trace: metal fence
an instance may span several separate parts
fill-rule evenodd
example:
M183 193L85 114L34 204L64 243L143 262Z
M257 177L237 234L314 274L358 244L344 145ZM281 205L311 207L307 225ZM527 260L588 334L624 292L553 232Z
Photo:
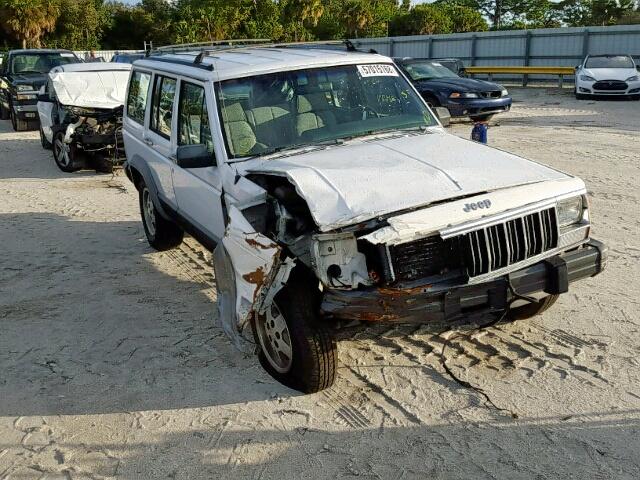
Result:
M374 49L380 53L394 57L438 58L453 57L461 59L466 66L577 66L587 54L623 53L632 55L638 64L640 61L640 25L625 26L561 28L487 32L378 38L354 39L354 43L357 47L365 49ZM536 76L539 80L549 78L544 76Z

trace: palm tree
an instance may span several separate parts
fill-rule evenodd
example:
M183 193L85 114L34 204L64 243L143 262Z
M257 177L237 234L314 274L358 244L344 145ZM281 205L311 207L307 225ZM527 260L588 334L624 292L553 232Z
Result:
M60 11L59 4L51 0L0 0L0 21L5 31L21 42L23 49L28 46L35 47L41 47L41 39L45 33L52 31L55 27Z

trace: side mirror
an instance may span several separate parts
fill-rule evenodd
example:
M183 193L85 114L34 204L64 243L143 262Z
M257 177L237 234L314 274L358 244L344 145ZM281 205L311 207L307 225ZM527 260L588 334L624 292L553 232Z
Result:
M432 109L438 118L443 126L445 127L449 125L451 117L450 113L448 109L444 107L436 107Z
M194 145L182 145L177 147L176 154L176 162L178 166L189 169L192 168L202 168L214 166L216 165L214 154L207 151L206 145L202 144L196 144Z
M578 66L574 66L576 67L573 69L578 70L581 68L581 65L576 65Z
M636 65L636 70L640 72L640 65Z

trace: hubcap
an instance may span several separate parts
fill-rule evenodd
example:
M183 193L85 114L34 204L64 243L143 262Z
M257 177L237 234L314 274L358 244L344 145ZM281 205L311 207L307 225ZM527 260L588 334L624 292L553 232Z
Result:
M55 147L56 157L61 165L66 166L70 165L70 159L69 148L67 144L59 137L55 141Z
M143 192L143 212L146 226L148 231L151 236L155 236L156 227L155 220L155 211L152 199L149 190L145 188Z
M256 319L258 338L264 354L271 366L279 373L285 373L290 370L292 362L292 350L290 334L285 318L276 304L272 303L265 313Z

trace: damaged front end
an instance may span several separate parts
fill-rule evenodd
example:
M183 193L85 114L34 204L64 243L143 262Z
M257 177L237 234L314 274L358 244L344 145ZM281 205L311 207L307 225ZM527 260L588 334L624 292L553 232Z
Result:
M76 168L94 168L99 171L111 172L113 168L122 164L126 158L122 136L122 120L123 110L121 106L114 109L94 109L78 107L71 107L61 106L59 114L61 118L60 124L53 127L54 138L62 139L68 151L73 152L72 159Z

